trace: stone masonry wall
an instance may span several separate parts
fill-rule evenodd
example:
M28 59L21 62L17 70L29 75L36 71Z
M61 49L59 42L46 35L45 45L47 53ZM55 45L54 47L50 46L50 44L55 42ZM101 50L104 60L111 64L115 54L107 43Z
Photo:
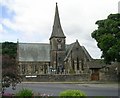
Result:
M37 75L37 77L29 77L23 76L23 81L36 82L66 82L64 81L68 82L72 82L85 81L89 81L90 80L89 77L90 77L89 74L80 74L78 75Z
M101 73L100 76L100 80L103 81L109 81L107 82L113 81L117 82L120 81L119 75L120 77L120 75L116 74L105 73Z

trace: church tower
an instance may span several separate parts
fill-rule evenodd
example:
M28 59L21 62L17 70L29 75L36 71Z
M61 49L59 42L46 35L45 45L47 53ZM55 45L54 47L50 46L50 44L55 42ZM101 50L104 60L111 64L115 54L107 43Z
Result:
M63 73L64 65L65 51L65 39L66 37L63 32L60 21L58 9L57 3L56 2L56 6L55 13L54 22L51 36L49 40L50 40L50 64L52 67L56 72L57 73L61 72L62 71Z

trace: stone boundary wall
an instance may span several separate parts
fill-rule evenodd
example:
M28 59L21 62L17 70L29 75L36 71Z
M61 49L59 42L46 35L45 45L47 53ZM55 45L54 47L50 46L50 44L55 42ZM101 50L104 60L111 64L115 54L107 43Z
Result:
M120 77L119 79L120 75L114 74L102 73L104 74L101 74L100 80L103 81L109 81L107 82L111 81L118 82L120 81Z
M37 77L33 76L30 77L30 76L25 77L27 76L22 76L23 78L24 83L25 81L30 82L74 82L85 81L89 81L90 79L90 75L88 74L79 74L77 75L37 75Z
M26 77L25 75L22 75L23 79L23 82L82 82L86 81L84 82L91 81L91 75L89 74L78 74L76 75L41 75L33 76L29 77L31 76ZM119 76L114 74L103 74L105 73L102 74L101 72L100 76L100 80L97 81L106 82L108 81L109 83L110 81L113 82L111 81L118 82L120 81L120 79L119 77L120 75Z

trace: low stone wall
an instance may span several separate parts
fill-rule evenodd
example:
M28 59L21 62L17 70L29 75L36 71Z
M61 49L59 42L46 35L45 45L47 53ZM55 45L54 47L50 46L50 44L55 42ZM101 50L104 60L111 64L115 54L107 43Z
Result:
M26 77L25 75L21 76L23 77L23 81L26 82L78 82L91 81L91 77L90 74L77 74L75 75L37 75L36 77L34 76L33 76L29 77L31 76ZM106 82L104 81L108 82L113 81L117 82L120 81L120 80L117 79L120 79L118 75L114 74L109 74L101 73L100 76L100 80L97 81L102 81Z
M21 76L23 77L23 81L37 82L64 82L62 81L66 82L64 81L69 82L73 82L71 81L75 82L84 81L89 81L90 79L88 78L90 78L89 74L80 74L76 75L37 75L36 77L34 76L28 77L30 76L25 77L27 76Z
M101 76L100 80L103 81L109 81L107 82L112 81L119 82L120 81L120 77L119 79L120 75L114 74L103 73Z

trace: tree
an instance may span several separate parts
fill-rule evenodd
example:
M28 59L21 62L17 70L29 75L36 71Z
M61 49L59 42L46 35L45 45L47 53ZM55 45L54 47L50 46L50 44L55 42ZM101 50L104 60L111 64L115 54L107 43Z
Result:
M3 42L2 45L2 55L6 55L10 56L10 57L15 59L17 54L17 44L12 42Z
M2 76L5 77L3 76L8 76L12 78L14 78L16 76L18 72L16 64L16 60L12 58L10 58L7 54L6 56L2 56L2 66L3 64L2 69Z
M102 58L104 58L104 61L109 64L112 62L116 62L114 61L120 62L120 14L111 14L107 17L108 18L103 20L99 20L95 23L98 25L98 29L92 32L91 36L97 41L97 46L101 49L102 53L101 59Z
M20 77L18 72L16 60L17 50L17 44L12 42L6 42L2 43L2 86L3 94L5 89L5 88L9 87L11 84L14 90L16 85L16 84L20 82L21 82L21 77Z

